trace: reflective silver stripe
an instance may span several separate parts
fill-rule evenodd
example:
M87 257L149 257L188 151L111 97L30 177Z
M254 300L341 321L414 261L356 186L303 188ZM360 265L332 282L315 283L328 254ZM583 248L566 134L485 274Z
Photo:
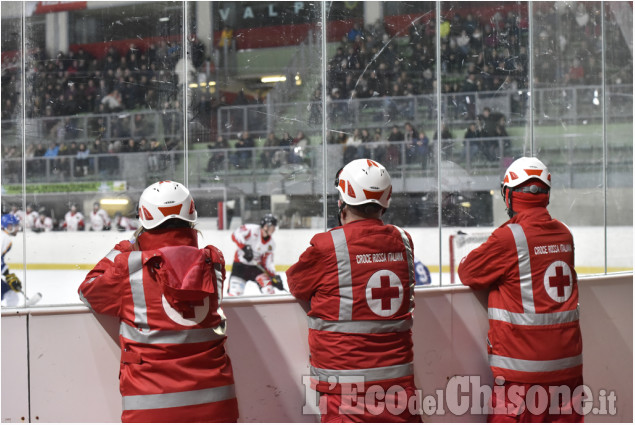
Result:
M354 320L348 321L329 321L319 318L308 316L308 325L310 329L321 331L348 333L356 334L361 333L375 334L382 333L403 332L412 329L413 319L401 320L380 320L374 321L370 320L364 321L358 321Z
M129 256L128 261L129 275L132 297L134 305L134 310L135 322L138 327L148 329L147 314L147 309L143 284L142 253L139 251L132 251Z
M494 308L488 308L488 319L493 320L502 321L516 325L535 326L540 326L567 323L577 321L579 320L579 307L574 310L550 313L513 313L506 310Z
M515 240L517 249L520 283L520 287L523 307L525 313L536 313L533 295L533 289L529 251L527 240L524 232L522 228L519 224L511 223L508 226L512 232Z
M412 312L414 309L414 294L415 280L414 261L414 257L413 250L411 246L408 238L404 231L400 227L392 225L400 232L406 251L406 253L408 264L409 277L410 297L410 311Z
M340 370L334 369L324 369L311 366L311 375L319 381L326 382L332 382L335 378L338 383L350 383L363 381L366 382L399 378L414 374L414 368L412 363L408 363L393 366L365 369Z
M561 359L541 361L531 360L525 360L517 359L495 355L489 355L489 360L490 366L495 367L524 372L548 372L560 370L582 365L582 354L576 356Z
M352 274L350 260L350 256L344 231L341 227L330 232L333 240L338 267L339 299L340 303L339 308L339 320L352 320L353 295L352 286Z
M233 384L225 386L199 390L160 394L126 396L122 396L123 410L141 410L156 409L189 406L222 401L235 398L235 388Z
M223 299L223 285L222 272L214 268L214 271L216 275L216 281L218 298L218 302L217 313L220 317L221 321L217 327L213 329L216 334L223 337L226 333L226 317L223 310L221 306Z
M91 305L87 299L85 297L81 291L79 293L79 297L82 302L92 311L94 311Z
M114 262L116 256L120 254L121 252L121 251L112 249L105 257L106 258L113 262Z
M188 329L175 331L149 330L141 330L133 327L121 321L120 326L120 335L127 339L140 343L151 344L177 344L207 342L224 338L224 334L218 335L212 328L196 329Z

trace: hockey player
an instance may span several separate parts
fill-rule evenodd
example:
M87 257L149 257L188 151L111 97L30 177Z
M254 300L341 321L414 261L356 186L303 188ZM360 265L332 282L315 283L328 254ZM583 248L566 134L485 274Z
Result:
M137 222L130 218L125 216L123 216L121 212L116 212L114 218L114 227L116 230L121 232L135 230L139 227Z
M574 267L574 247L572 234L566 225L552 218L546 208L550 199L551 176L546 166L538 158L522 157L513 162L506 171L501 189L510 219L494 231L489 239L462 259L458 269L459 277L464 284L474 289L485 289L489 290L488 305L489 329L487 346L490 368L498 384L504 379L505 391L494 392L492 399L493 411L487 419L491 422L583 422L583 417L568 402L561 414L550 411L552 399L542 400L545 410L538 412L520 408L523 403L535 403L525 398L531 385L541 385L550 393L548 386L568 386L572 395L581 393L572 391L582 384L582 342L579 321L577 276ZM507 397L514 385L519 396L511 400ZM572 403L581 403L580 399L573 399Z
M233 296L243 295L247 281L256 281L262 294L271 294L275 293L274 289L283 290L282 278L275 273L274 258L275 243L272 236L276 229L277 223L276 217L271 214L266 214L261 220L260 225L254 224L245 224L232 233L232 239L238 247L234 257L229 283L228 295Z
M90 230L95 231L110 230L111 226L111 220L108 214L105 210L101 208L99 202L95 202L93 205L93 209L90 215Z
M35 225L36 222L39 216L39 213L34 209L33 205L27 205L26 212L24 219L23 228L28 229L34 229Z
M65 215L65 219L62 225L62 229L69 231L77 231L84 230L85 225L84 220L84 215L77 210L77 206L73 203L70 210Z
M44 208L40 208L39 215L35 223L32 231L39 233L40 232L44 232L53 231L54 225L52 218L46 215Z
M225 264L221 251L211 245L198 250L198 235L194 227L197 217L194 201L186 187L176 182L161 181L146 188L139 199L139 215L141 226L135 233L136 238L121 242L89 272L79 288L80 299L95 312L119 317L121 354L120 375L120 389L123 399L122 422L237 422L238 413L231 362L225 350L225 317L220 307L225 270Z
M9 213L10 214L14 215L19 221L19 230L17 231L22 231L24 228L25 216L24 211L23 211L16 205L11 205L11 209Z
M407 406L415 395L413 363L412 321L415 279L413 244L409 234L396 226L384 224L381 217L389 206L392 189L390 173L380 164L367 158L350 161L337 175L335 183L339 194L338 215L341 225L327 232L316 234L311 241L311 245L287 272L287 279L291 293L302 303L308 303L309 342L312 384L320 395L321 422L420 422L422 417ZM392 405L390 409L376 409L374 404L379 402ZM373 388L380 388L386 396L380 395L373 396Z
M6 254L10 251L12 244L11 238L17 234L20 224L18 218L11 214L4 214L1 218L1 223L2 231L0 232L2 253L1 262L1 280L1 298L3 307L16 307L20 302L20 298L18 294L22 292L22 286L20 281L14 273L11 273L5 259Z

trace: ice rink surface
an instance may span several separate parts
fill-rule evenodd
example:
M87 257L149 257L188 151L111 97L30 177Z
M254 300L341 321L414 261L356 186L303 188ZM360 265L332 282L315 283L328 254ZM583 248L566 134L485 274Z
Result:
M25 279L23 270L12 270L21 280L27 296L31 297L38 292L42 294L42 300L36 305L41 306L53 306L81 304L78 294L78 288L85 278L89 270L28 270L27 275ZM245 287L245 296L261 295L257 284L250 280ZM224 287L225 297L227 294L229 273L228 271ZM286 277L284 273L280 273L284 284L287 289ZM285 293L287 292L278 291L274 289L277 293ZM24 299L20 296L21 301Z
M42 300L36 305L41 306L51 306L74 305L81 304L78 294L78 287L85 278L89 270L27 270L26 280L24 274L24 270L12 270L21 280L27 296L31 297L38 292L42 294ZM256 283L252 281L246 283L244 296L266 296L261 294ZM230 272L228 271L224 286L224 293L227 297L228 281ZM282 278L285 289L288 289L285 272L279 273ZM444 274L443 281L445 284L449 284L450 280L449 274ZM278 294L288 294L288 292L273 289ZM433 285L427 286L436 286L434 283L438 276L432 275ZM24 306L23 297L19 296L21 301L20 306Z

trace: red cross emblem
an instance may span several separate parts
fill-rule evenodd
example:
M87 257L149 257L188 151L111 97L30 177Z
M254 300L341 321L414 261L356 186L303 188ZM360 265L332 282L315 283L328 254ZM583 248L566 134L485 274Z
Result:
M383 317L387 317L395 314L402 304L404 294L404 290L400 279L394 272L386 270L382 270L374 273L368 281L366 288L366 300L369 307L375 314Z
M390 287L390 276L380 276L381 288L372 288L372 299L381 299L381 306L382 310L391 310L391 300L395 298L399 298L399 289L395 287Z
M549 285L553 288L557 288L557 293L558 297L565 297L565 288L571 284L570 280L570 276L565 276L563 273L563 267L555 267L556 275L549 277Z
M556 301L561 303L567 301L573 292L573 274L571 269L567 263L562 261L555 261L546 269L544 277L544 286L549 297Z

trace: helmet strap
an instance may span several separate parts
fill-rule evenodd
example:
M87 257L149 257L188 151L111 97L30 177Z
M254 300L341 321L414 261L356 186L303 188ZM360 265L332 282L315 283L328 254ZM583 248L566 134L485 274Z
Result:
M338 202L338 212L337 216L338 220L338 225L341 226L342 226L341 216L343 212L344 209L347 205L344 201L340 199Z
M512 203L512 190L509 188L505 188L507 189L503 189L503 194L506 206L506 211L510 219L516 214L513 210Z

